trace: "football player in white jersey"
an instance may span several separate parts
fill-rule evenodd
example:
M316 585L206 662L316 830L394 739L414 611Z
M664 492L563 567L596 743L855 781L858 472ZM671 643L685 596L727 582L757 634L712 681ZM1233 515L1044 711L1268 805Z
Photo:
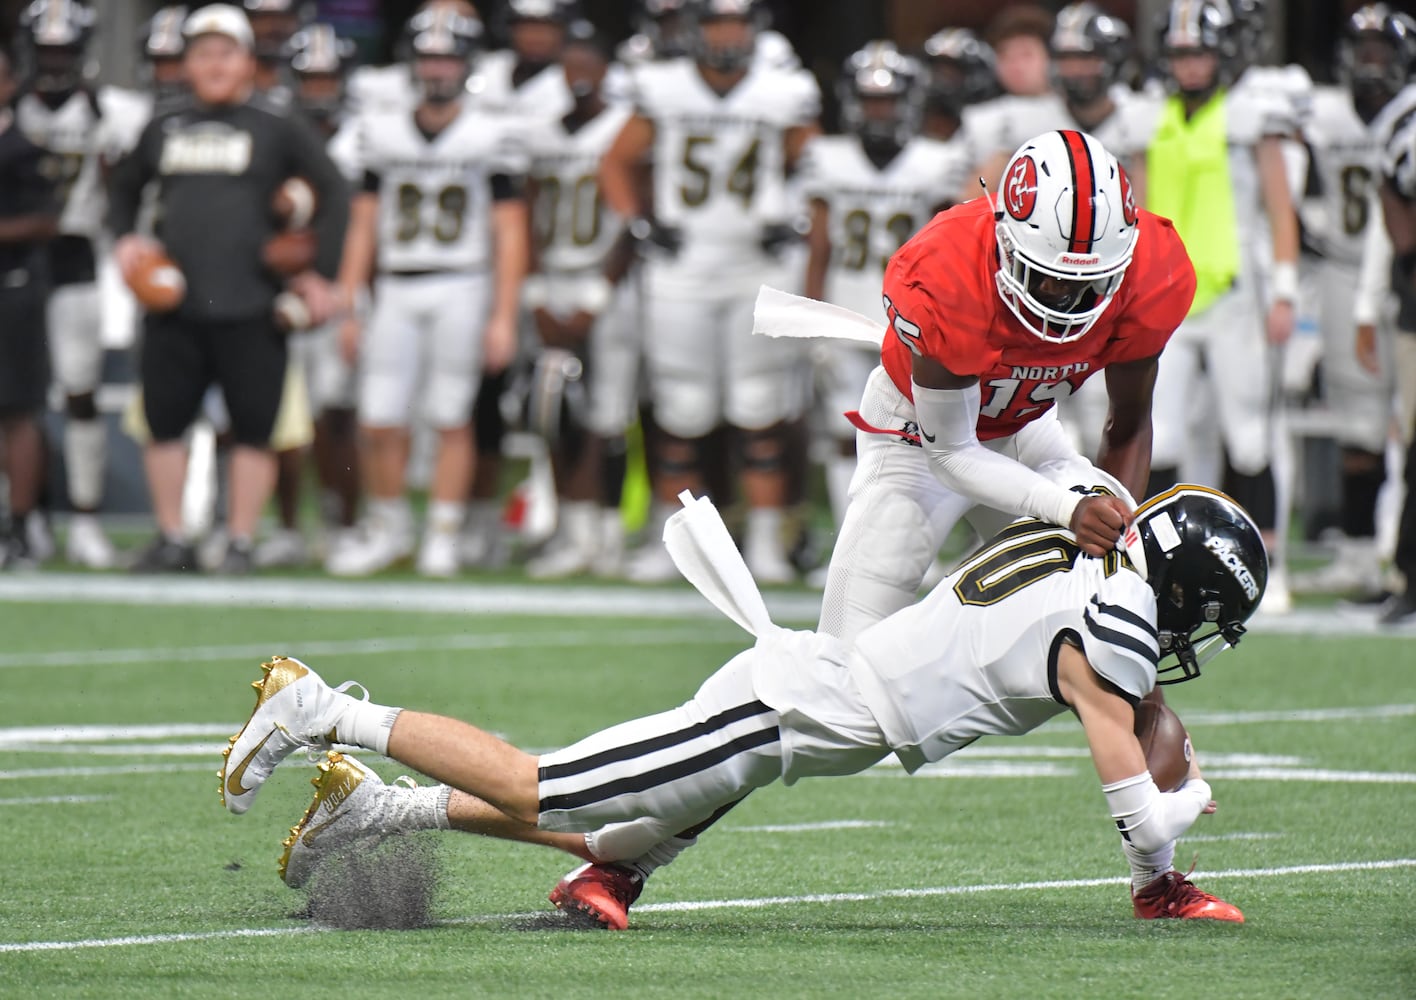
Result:
M328 533L324 539L327 559L338 560L336 553L354 544L360 494L357 437L357 383L354 369L339 349L339 321L332 321L318 327L290 333L290 357L299 364L314 423L313 458L322 493L319 508ZM358 157L357 143L354 129L342 130L346 74L354 56L354 43L338 37L332 25L315 22L302 27L287 44L286 57L293 81L295 104L326 141L332 159L353 184L361 180L353 167ZM275 489L280 528L256 547L253 558L258 567L305 565L309 548L299 526L300 499L307 454L304 446L278 452L279 470Z
M122 150L122 137L133 133L134 105L109 88L94 88L85 79L84 66L95 17L92 10L73 0L37 0L23 11L21 39L29 66L28 79L15 107L20 131L49 154L49 165L62 205L58 237L50 245L52 292L48 307L48 329L54 374L66 398L64 453L70 503L73 510L65 552L71 562L100 569L112 566L116 555L98 520L106 476L107 429L98 412L95 393L101 381L103 353L96 259L102 237L106 198L103 183L103 159Z
M543 554L527 563L532 578L560 578L588 571L613 572L623 545L619 488L623 480L624 437L635 408L640 356L632 286L622 283L629 262L623 221L604 205L597 176L600 162L633 110L607 104L602 89L609 61L609 46L591 32L571 34L562 56L562 72L576 105L566 117L538 128L532 135L529 186L534 236L534 272L524 287L523 303L531 312L544 348L535 366L529 416L551 445L558 495L558 532ZM571 403L578 388L581 395L578 406Z
M254 35L257 65L256 90L267 101L280 108L288 108L294 102L294 90L289 74L287 46L300 27L305 4L300 0L244 0L244 7Z
M1368 125L1404 82L1391 76L1393 46L1384 38L1382 13L1369 6L1353 15L1337 51L1337 86L1318 86L1302 131L1311 159L1308 195L1301 204L1307 276L1315 292L1322 343L1321 363L1323 394L1333 414L1332 433L1341 446L1342 533L1333 563L1293 581L1296 590L1373 593L1380 589L1381 561L1376 539L1377 497L1386 478L1385 450L1393 395L1390 368L1377 375L1363 367L1357 356L1355 316L1362 258L1370 227L1382 228L1377 190L1381 177L1380 148Z
M707 679L687 705L598 732L564 749L536 756L456 719L358 700L331 687L299 660L278 658L264 667L256 709L226 752L222 797L229 811L243 814L277 763L300 748L325 749L314 802L288 838L280 868L287 885L303 886L319 861L360 840L420 829L451 829L557 848L591 862L565 876L549 897L555 905L608 929L624 930L647 876L694 843L699 834L753 791L780 781L857 774L892 755L910 773L986 736L1020 736L1069 711L1080 721L1129 872L1134 917L1244 922L1240 909L1197 888L1173 867L1176 840L1216 803L1195 759L1179 787L1159 788L1134 731L1136 706L1160 685L1191 679L1222 649L1239 641L1263 591L1268 565L1258 530L1237 503L1204 487L1180 487L1141 505L1123 550L1089 558L1066 529L1024 518L1011 524L918 602L875 624L850 642L816 632L793 632L775 626L714 508L697 500L668 528L686 574L710 601L749 630L758 641ZM429 788L386 787L369 768L329 748L334 740L386 755L445 784Z
M991 191L997 191L1003 169L1018 146L1031 137L1054 128L1067 117L1061 98L1053 91L1049 74L1048 46L1053 30L1053 14L1038 5L1024 3L1005 8L992 22L987 35L995 54L997 76L1004 94L979 105L966 121L966 135L976 167L970 174L970 187L962 196L970 198L978 194L973 178L983 177Z
M1210 0L1174 0L1169 10L1164 45L1166 71L1172 88L1147 151L1145 190L1149 209L1173 221L1195 264L1199 284L1195 302L1161 358L1155 390L1151 488L1153 493L1176 481L1181 464L1191 458L1187 416L1202 376L1213 385L1224 455L1223 472L1226 488L1253 514L1272 542L1277 523L1277 496L1272 464L1277 352L1293 334L1298 286L1298 226L1281 144L1296 131L1291 102L1252 90L1226 91L1223 75L1229 14ZM1265 610L1280 613L1291 603L1281 563L1277 563Z
M469 106L466 84L482 25L444 7L418 14L409 25L413 72L424 97L415 110L361 115L358 160L363 173L362 191L356 195L339 281L349 303L353 302L376 270L373 312L365 328L351 319L340 332L343 349L360 361L359 411L368 502L367 538L328 565L331 573L361 575L377 571L412 553L412 518L405 492L410 430L417 405L438 436L426 530L416 565L425 575L450 576L458 570L457 546L474 459L470 421L471 405L483 372L505 369L515 352L518 299L526 268L528 218L523 188L527 164L518 120Z
M885 268L891 256L937 212L951 204L951 194L964 188L962 175L971 166L962 147L920 135L924 84L922 67L887 41L873 41L847 59L838 87L844 135L814 136L804 150L799 175L812 212L805 294L877 319L883 330L888 322L880 297ZM823 345L825 408L837 449L825 467L828 493L838 525L844 516L849 485L855 469L855 431L840 415L857 406L880 352L872 345L830 341Z
M485 106L531 116L548 121L559 119L571 111L572 100L559 60L574 13L575 0L508 0L502 18L510 48L489 51L480 57L469 87L477 101Z
M1065 103L1068 125L1096 136L1132 176L1138 202L1143 202L1142 171L1137 169L1154 128L1159 104L1132 92L1123 81L1131 55L1131 35L1125 23L1104 13L1091 2L1072 4L1059 11L1050 45L1052 84ZM1085 455L1098 455L1108 404L1104 383L1094 378L1058 405L1059 416Z
M923 52L929 78L921 133L933 139L963 143L967 141L967 121L987 102L998 96L998 86L993 49L968 29L950 27L941 30L926 40Z
M723 423L742 432L742 486L749 509L746 536L747 561L765 582L782 582L795 576L780 539L786 493L782 428L801 411L800 347L752 336L752 313L758 287L790 280L776 255L793 238L785 177L816 128L820 91L809 72L768 69L754 63L754 42L761 11L757 0L698 0L691 9L696 57L642 65L634 73L636 109L606 157L600 175L609 207L632 222L629 227L645 252L645 345L655 417L661 431L655 485L661 518L678 492L702 484L702 440ZM673 570L662 547L654 541L630 569L638 579L669 579ZM645 204L636 179L644 161L653 161L653 204Z

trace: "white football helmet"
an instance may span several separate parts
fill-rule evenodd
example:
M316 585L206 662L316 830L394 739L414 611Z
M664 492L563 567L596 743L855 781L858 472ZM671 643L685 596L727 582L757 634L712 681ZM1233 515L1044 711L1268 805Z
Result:
M1091 329L1115 297L1133 256L1139 231L1137 207L1131 185L1122 167L1096 138L1076 130L1046 132L1023 144L1008 163L995 204L996 233L999 264L995 282L1002 300L1025 327L1046 341L1062 343L1078 340Z

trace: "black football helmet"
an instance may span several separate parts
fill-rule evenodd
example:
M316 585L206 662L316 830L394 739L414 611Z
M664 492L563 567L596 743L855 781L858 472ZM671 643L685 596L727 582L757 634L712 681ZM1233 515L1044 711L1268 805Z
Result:
M75 91L82 85L85 75L85 58L96 20L93 10L76 0L34 0L21 13L19 24L21 31L21 58L28 87L42 94L62 95Z
M838 83L842 126L868 144L903 146L919 131L922 108L922 69L917 61L902 54L890 41L872 41L847 59ZM892 102L890 114L877 113L868 107L866 101Z
M184 92L186 88L180 64L185 52L186 39L182 29L188 14L188 7L181 5L171 5L159 9L141 28L138 37L144 81L160 101L170 99Z
M329 123L337 119L342 110L345 96L345 78L356 53L354 43L337 35L331 24L316 22L305 26L291 38L286 51L286 56L296 83L296 100L302 110L316 122Z
M767 27L768 15L760 0L693 0L684 8L687 15L687 36L692 54L700 64L709 68L728 73L745 70L750 66L755 53L757 35ZM710 45L703 36L702 27L710 21L736 19L746 22L750 29L749 41L744 45L724 46Z
M1188 98L1203 98L1230 80L1230 72L1234 63L1234 23L1231 10L1226 0L1172 0L1163 19L1160 42L1161 66L1171 90ZM1180 87L1170 70L1169 56L1182 52L1200 52L1213 53L1219 62L1215 74L1208 86L1189 89Z
M1416 71L1416 19L1405 13L1392 10L1387 3L1374 3L1362 7L1349 18L1337 49L1337 78L1351 90L1357 111L1368 123L1398 93Z
M686 26L686 8L691 0L641 0L635 23L637 32L648 41L654 59L668 59L681 57L689 54Z
M473 61L484 37L484 30L480 20L467 17L450 7L440 6L426 9L415 15L406 26L404 48L410 60L415 83L424 99L434 103L447 103L458 99L463 95L472 72ZM446 82L419 78L417 63L421 57L453 57L464 61L464 71L459 80Z
M1223 493L1203 486L1181 484L1140 504L1123 539L1124 549L1133 566L1146 578L1157 598L1157 630L1163 665L1157 670L1159 684L1178 683L1198 676L1203 665L1224 649L1238 644L1245 631L1245 624L1262 600L1268 576L1267 553L1257 525L1237 503ZM1174 662L1164 666L1165 659L1173 654Z
M255 56L259 61L268 65L279 65L284 58L289 41L308 18L307 5L301 0L244 0L244 8L250 21L255 43Z
M927 39L924 46L924 60L928 72L927 99L932 110L958 117L964 107L991 99L1000 93L996 75L994 52L990 46L971 31L961 28L945 28Z
M1131 56L1131 35L1125 23L1104 13L1093 2L1071 4L1058 12L1050 44L1053 84L1069 104L1081 106L1097 101L1125 76ZM1057 60L1070 57L1092 58L1099 59L1101 64L1098 73L1082 75L1058 72Z

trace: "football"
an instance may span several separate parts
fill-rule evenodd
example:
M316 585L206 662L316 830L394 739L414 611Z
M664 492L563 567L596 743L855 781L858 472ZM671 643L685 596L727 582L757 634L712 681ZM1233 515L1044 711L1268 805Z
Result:
M1193 753L1191 744L1184 725L1176 713L1162 703L1145 698L1136 706L1134 730L1144 752L1149 770L1157 786L1164 792L1173 791L1183 784L1188 774Z
M294 230L307 228L313 218L317 203L316 195L312 186L302 178L293 177L284 181L277 189L272 199L271 208L272 214L276 222L281 228Z
M317 242L314 233L308 229L298 229L278 233L270 238L263 247L262 258L265 267L273 273L282 277L289 277L307 270L314 264L317 253Z
M172 260L159 248L147 250L141 255L128 277L128 284L136 299L145 310L152 313L170 312L178 307L184 299L186 291L185 277Z

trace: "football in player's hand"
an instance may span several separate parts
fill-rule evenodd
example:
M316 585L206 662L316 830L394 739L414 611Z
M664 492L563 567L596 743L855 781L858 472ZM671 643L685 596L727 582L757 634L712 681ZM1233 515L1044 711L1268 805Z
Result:
M1162 792L1173 791L1181 786L1187 778L1193 753L1189 737L1181 720L1170 708L1161 702L1145 699L1136 706L1134 730L1143 750L1151 776Z
M136 299L146 311L153 313L165 313L176 309L184 299L186 291L186 281L181 271L159 246L153 245L141 251L127 274L127 282Z
M266 268L278 276L288 277L301 273L313 266L317 253L317 242L314 233L308 229L297 229L278 233L267 241L262 252L262 259Z
M315 191L309 183L300 177L291 177L284 181L277 189L271 203L271 212L276 222L281 228L294 230L307 228L314 217L317 202Z

